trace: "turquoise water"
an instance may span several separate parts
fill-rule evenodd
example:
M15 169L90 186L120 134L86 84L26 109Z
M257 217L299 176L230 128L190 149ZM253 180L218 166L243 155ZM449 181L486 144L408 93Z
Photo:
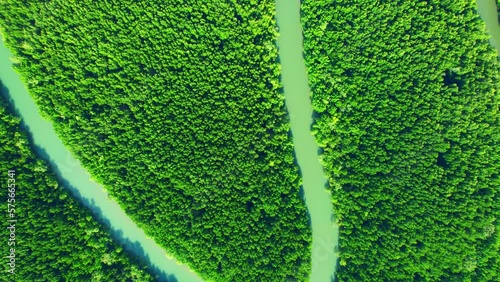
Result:
M311 134L310 128L313 121L312 117L313 111L311 104L307 73L302 53L302 30L300 20L300 0L276 0L276 16L280 34L277 44L279 49L279 55L282 68L282 83L284 88L285 102L289 113L295 153L302 174L304 195L311 221L313 235L312 252L312 266L310 282L319 282L332 281L335 271L337 257L334 251L338 243L338 228L333 219L333 209L330 191L326 188L327 180L319 161L318 146Z
M306 67L302 57L302 31L300 21L300 0L276 0L277 20L281 35L278 40L279 54L282 67L282 82L284 87L285 99L290 118L296 157L302 174L304 195L310 217L313 235L312 252L312 267L310 281L316 282L331 281L334 275L337 257L334 251L338 243L338 228L333 219L331 197L323 170L319 162L318 147L310 131L313 111L311 105ZM56 135L51 123L42 118L34 102L27 92L17 73L12 69L11 54L2 42L0 46L0 78L8 89L12 102L27 128L32 139L40 154L47 156L61 179L78 192L82 201L91 203L89 207L100 212L115 233L122 233L121 237L129 247L139 253L143 251L149 259L152 265L163 272L174 276L180 282L186 281L191 282L202 280L186 266L178 264L175 259L167 257L165 251L149 238L133 223L116 202L109 199L103 187L92 180L90 176L77 160L75 160ZM139 249L134 243L140 244Z
M48 156L52 166L58 173L59 178L69 187L78 191L77 196L85 203L90 203L88 207L102 215L104 221L108 222L114 234L119 234L118 239L124 244L125 248L133 251L139 256L146 256L149 260L151 266L158 269L164 280L172 274L178 282L193 282L202 280L186 266L178 264L176 259L166 257L166 252L151 239L146 236L143 230L139 228L125 213L116 202L109 199L107 194L101 185L93 181L85 169L72 156L55 133L51 123L42 118L37 107L25 88L18 74L13 70L11 59L12 55L3 43L3 39L0 35L0 78L9 92L11 102L28 130L28 134L36 147L38 155Z

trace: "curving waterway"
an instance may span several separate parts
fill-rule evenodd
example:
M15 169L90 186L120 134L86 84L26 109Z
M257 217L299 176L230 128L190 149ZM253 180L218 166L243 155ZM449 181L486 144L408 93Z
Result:
M38 154L51 164L60 179L66 186L76 190L75 195L91 209L102 217L108 224L119 241L123 244L125 248L133 252L138 256L145 259L160 277L161 281L197 282L202 280L185 265L178 264L176 260L167 256L165 250L158 245L151 239L130 219L116 202L108 198L108 194L101 185L93 181L87 171L71 155L56 134L51 123L43 119L36 105L24 86L18 74L13 70L10 58L14 57L4 44L3 39L0 34L0 79L8 90L9 97L18 115L22 118L22 122Z
M334 222L333 209L330 192L327 188L327 179L320 164L318 152L319 148L310 130L313 119L313 110L311 104L307 73L303 55L303 42L300 18L300 0L276 0L276 17L280 35L277 42L282 70L282 82L284 90L286 107L289 113L295 153L302 174L304 195L310 218L313 236L312 249L312 269L309 281L314 282L321 282L332 281L335 273L337 257L334 251L338 243L338 227Z
M311 104L307 73L302 53L302 30L300 20L300 0L276 0L276 18L280 33L277 43L282 70L282 80L287 108L289 113L296 157L302 174L304 195L310 218L313 236L312 249L312 268L309 280L313 282L325 282L333 280L337 259L334 251L338 243L338 227L334 222L332 202L325 175L319 161L319 148L311 133L313 110ZM56 134L51 123L43 119L37 107L25 88L19 76L12 68L11 54L4 44L0 35L0 78L9 91L9 97L17 113L22 119L24 125L39 155L43 155L55 170L62 181L76 191L76 195L90 208L101 215L126 248L147 259L152 267L158 270L164 280L173 276L177 282L194 282L202 280L185 265L178 264L176 260L167 256L166 252L145 234L125 213L116 202L110 199L102 186L92 180L90 175L71 155Z

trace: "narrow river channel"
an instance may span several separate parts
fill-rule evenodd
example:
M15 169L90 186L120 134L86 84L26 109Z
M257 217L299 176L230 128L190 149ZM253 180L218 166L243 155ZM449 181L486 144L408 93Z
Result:
M304 194L310 217L313 235L312 252L312 269L309 281L316 282L332 281L335 274L337 257L334 251L338 243L338 226L334 224L331 194L326 187L327 181L318 157L318 146L310 132L313 111L311 104L307 73L302 53L302 30L300 22L300 0L276 0L276 16L280 34L278 41L279 54L282 67L282 82L284 87L285 99L290 118L296 157L302 174ZM75 160L56 135L51 123L43 119L34 102L27 92L17 73L12 68L11 55L0 36L0 78L8 89L13 105L20 116L39 154L50 156L46 159L58 173L59 178L77 190L83 202L93 203L88 207L99 212L115 233L121 233L119 240L130 246L124 246L141 256L145 254L151 265L162 273L174 276L178 282L203 281L185 265L178 264L176 260L168 257L164 250L148 237L144 233L124 212L117 203L109 199L102 186L91 180L90 176L77 160ZM477 0L478 12L486 23L491 36L491 43L500 52L500 27L496 10L495 0Z
M478 13L486 25L486 27L491 37L490 40L491 45L496 48L499 55L500 55L500 29L499 18L497 10L496 0L476 0Z
M78 161L74 159L55 133L51 123L42 118L33 100L25 88L18 74L13 70L10 58L12 54L6 47L0 35L0 78L9 92L10 98L27 131L36 148L37 154L48 156L45 160L50 162L61 180L78 191L79 196L84 203L93 203L87 206L101 215L109 224L115 234L120 234L117 239L123 243L125 248L130 250L140 257L146 257L152 267L157 269L162 281L172 280L182 282L194 282L202 280L186 266L178 264L175 259L167 257L166 252L151 239L146 236L143 230L138 227L125 213L116 202L109 199L102 186L91 180L91 177Z
M338 243L338 229L333 220L333 209L330 192L326 188L327 180L319 160L318 152L319 148L310 130L313 112L311 104L307 73L303 56L303 45L302 30L300 20L300 0L276 0L276 17L280 35L277 42L282 70L282 81L284 89L286 107L289 113L296 157L301 171L306 204L309 212L313 234L312 253L312 268L310 282L321 282L332 281L334 276L337 258L334 250Z

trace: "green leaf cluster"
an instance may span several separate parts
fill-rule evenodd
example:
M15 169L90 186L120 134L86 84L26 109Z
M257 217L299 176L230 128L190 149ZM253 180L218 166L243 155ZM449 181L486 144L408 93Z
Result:
M313 132L324 150L321 160L330 178L334 207L340 225L340 281L497 281L500 276L499 242L500 218L500 125L499 64L495 52L488 42L485 26L476 13L474 1L458 0L427 1L305 0L302 4L302 18L305 40L304 50L312 91L312 102L317 115Z
M97 181L101 182L139 226L172 255L199 273L204 279L219 281L304 281L310 270L311 231L308 225L306 208L299 194L300 181L297 168L293 161L293 150L279 77L280 71L275 43L277 35L274 13L274 1L203 1L199 0L149 1L33 1L8 0L0 2L0 21L7 43L16 55L18 62L16 66L44 115L54 122L56 130L62 139Z
M30 143L20 127L20 119L11 113L4 98L0 95L0 166L2 189L0 200L2 220L1 244L2 262L2 273L0 281L151 281L155 281L154 277L148 273L145 266L134 259L110 236L108 228L97 222L91 212L71 196L69 191L58 182L55 175L45 162L37 158L32 151ZM15 186L15 196L10 198L7 187L9 170L15 170L14 182ZM10 249L14 249L15 259L13 274L7 272L11 269L5 256L12 254ZM14 232L15 236L11 237L11 230L6 228L11 224L6 219L14 219ZM13 211L14 218L9 217L8 209ZM11 206L7 207L9 198ZM0 81L0 92L3 87Z

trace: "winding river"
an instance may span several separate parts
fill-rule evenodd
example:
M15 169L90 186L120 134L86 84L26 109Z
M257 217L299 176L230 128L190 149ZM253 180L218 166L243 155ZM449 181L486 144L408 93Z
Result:
M51 163L59 178L78 198L103 219L110 227L115 237L129 250L146 260L162 281L196 282L202 280L186 266L178 264L176 260L167 256L166 252L150 238L130 219L116 202L109 199L107 194L101 185L93 181L87 171L71 155L56 134L51 123L43 119L36 105L24 86L18 74L13 70L11 60L12 54L6 47L0 35L0 78L9 92L10 103L14 106L17 115L22 118L23 126L27 129L30 139L34 145L38 155L43 156L45 160Z
M284 87L285 101L289 113L296 157L302 174L304 195L310 218L313 233L312 254L312 268L310 281L317 282L332 281L335 274L337 257L334 251L338 243L338 228L333 219L331 195L327 187L327 181L318 157L318 147L310 130L313 112L311 105L307 74L302 52L302 30L300 20L300 0L276 0L276 16L280 34L278 41L279 54L282 67L282 82ZM167 256L164 250L146 235L124 212L115 201L110 200L102 186L91 180L90 176L77 160L75 160L56 135L51 123L43 119L34 102L26 90L17 73L12 68L11 55L0 36L0 78L9 90L10 99L18 115L22 117L23 123L39 155L45 156L57 173L59 178L90 208L98 214L108 223L116 237L130 250L147 260L163 280L171 279L179 281L194 282L202 280L185 265L178 264L176 260ZM500 52L500 27L496 10L495 0L477 0L478 10L491 35L491 44Z
M303 56L303 42L300 18L300 0L276 0L276 16L280 34L277 44L279 49L279 55L282 68L282 82L284 90L286 107L289 113L295 153L302 175L304 195L310 218L313 236L312 249L312 268L310 282L321 282L332 281L334 276L337 258L334 251L338 243L338 228L333 219L333 209L330 192L327 188L327 180L320 163L318 154L319 148L310 130L313 119L313 110L311 104L307 73Z
M287 106L290 117L296 157L302 174L304 194L309 213L313 233L312 254L312 268L310 280L316 282L331 281L335 271L336 257L334 250L338 240L338 228L333 224L331 196L327 187L327 182L318 158L318 147L310 131L313 113L310 101L307 75L302 55L302 30L300 24L300 0L276 0L277 21L281 33L278 41L279 53L282 66L282 78ZM164 250L146 235L124 212L116 202L110 199L102 186L92 180L90 175L70 153L59 139L50 122L42 118L35 103L28 93L18 74L12 68L11 55L0 36L0 78L9 91L9 99L34 145L37 153L50 163L60 179L77 197L102 218L105 223L110 226L115 237L128 249L147 260L152 268L165 280L193 282L203 281L186 266L178 264L176 260L167 256Z

